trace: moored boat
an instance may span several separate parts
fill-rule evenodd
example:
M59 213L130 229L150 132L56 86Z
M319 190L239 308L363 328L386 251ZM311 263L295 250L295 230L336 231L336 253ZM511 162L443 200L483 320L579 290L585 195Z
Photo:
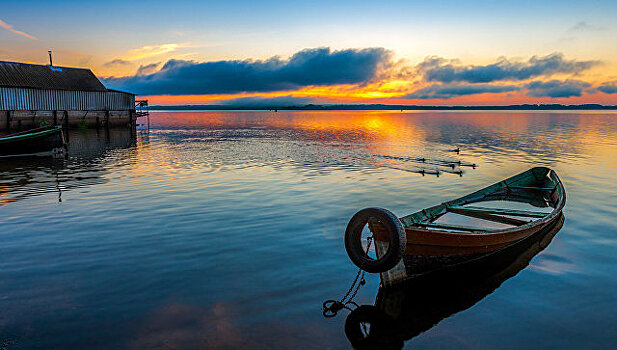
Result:
M374 305L366 304L354 308L348 316L345 325L345 333L355 349L404 349L405 342L434 327L440 322L454 314L469 308L497 289L507 280L513 277L530 264L531 259L547 247L561 228L565 218L561 213L553 224L549 225L518 243L490 254L481 259L473 260L437 274L430 274L392 286L379 288Z
M386 286L416 277L443 270L476 259L480 259L518 243L547 227L553 225L560 216L566 200L565 190L561 181L555 172L545 167L536 167L470 194L417 212L400 218L383 208L367 208L356 213L349 222L345 235L345 246L351 260L364 271L381 273L382 284ZM371 246L374 241L374 252Z
M0 137L0 157L11 156L49 155L52 155L63 149L65 144L61 126L53 126L51 127L44 127L20 132Z

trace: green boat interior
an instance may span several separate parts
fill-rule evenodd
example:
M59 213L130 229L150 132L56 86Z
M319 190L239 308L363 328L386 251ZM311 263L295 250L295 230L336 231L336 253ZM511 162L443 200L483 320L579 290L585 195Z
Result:
M541 167L536 167L466 196L431 207L401 218L400 220L405 228L414 228L459 233L488 233L527 225L544 218L562 206L565 199L565 195L560 181L554 172L547 168Z

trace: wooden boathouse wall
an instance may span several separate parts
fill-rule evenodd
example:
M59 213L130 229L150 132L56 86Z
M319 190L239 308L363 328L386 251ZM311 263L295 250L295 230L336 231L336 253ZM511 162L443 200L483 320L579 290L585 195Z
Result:
M135 127L137 114L135 110L135 94L107 89L93 73L88 69L35 65L12 62L0 62L0 131L22 130L47 125L62 125L68 127Z
M64 125L70 127L130 127L135 124L135 95L128 93L110 90L106 91L74 91L0 87L0 130L18 130L36 127L43 125Z
M26 110L22 111L18 110L0 110L0 131L16 131L39 127L46 125L60 125L73 128L80 127L92 128L105 127L135 127L135 112L130 110L121 111L95 111L73 110Z

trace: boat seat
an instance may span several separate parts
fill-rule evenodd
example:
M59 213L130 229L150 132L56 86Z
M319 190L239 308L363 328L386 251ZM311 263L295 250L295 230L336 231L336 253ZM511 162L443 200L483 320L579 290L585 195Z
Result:
M512 216L529 217L537 218L541 218L549 214L545 212L530 211L526 210L503 209L499 208L490 208L471 206L449 206L447 210L464 210L470 212L478 212L492 214L496 214Z

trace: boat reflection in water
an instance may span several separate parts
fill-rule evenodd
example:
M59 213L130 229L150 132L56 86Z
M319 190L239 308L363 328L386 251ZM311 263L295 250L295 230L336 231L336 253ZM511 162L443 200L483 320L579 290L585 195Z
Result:
M497 289L503 282L512 277L527 266L532 258L546 247L561 228L565 217L561 214L551 227L547 227L522 241L483 259L476 260L468 264L463 264L438 275L429 275L410 280L393 287L380 287L374 305L361 305L349 314L345 323L345 333L352 345L358 349L401 349L405 342L430 329L444 319L458 312L469 308Z
M58 192L58 201L62 201L62 192L73 189L102 183L106 182L105 176L109 171L106 159L111 151L116 153L112 154L116 161L121 160L116 158L135 158L136 135L135 131L126 129L107 129L97 130L87 129L85 130L70 130L66 136L69 141L66 158L59 159L51 157L27 157L5 158L0 163L0 206L26 198L34 196ZM115 152L120 149L124 152Z

